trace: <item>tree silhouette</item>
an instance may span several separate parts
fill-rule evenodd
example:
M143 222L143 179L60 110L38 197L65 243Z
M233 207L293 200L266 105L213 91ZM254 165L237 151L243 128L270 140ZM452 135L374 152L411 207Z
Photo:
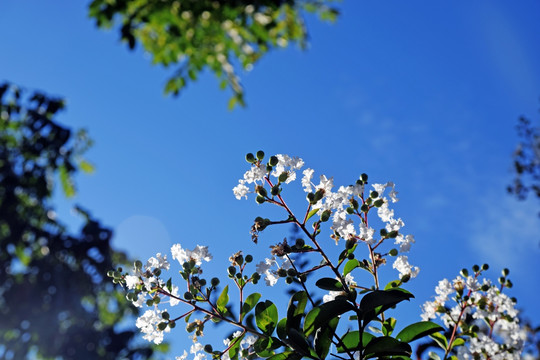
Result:
M51 201L53 190L59 178L66 195L73 195L74 187L71 179L79 168L89 170L91 166L80 157L91 143L83 131L75 134L55 121L54 117L65 106L63 101L37 92L28 96L14 85L2 84L0 90L0 359L46 358L65 359L140 359L150 357L154 350L147 345L139 346L133 340L136 330L130 329L118 330L117 325L125 317L134 315L134 311L123 298L123 292L106 279L106 272L119 263L126 263L126 255L112 249L110 243L112 232L81 208L77 208L85 223L79 234L73 235L57 220Z

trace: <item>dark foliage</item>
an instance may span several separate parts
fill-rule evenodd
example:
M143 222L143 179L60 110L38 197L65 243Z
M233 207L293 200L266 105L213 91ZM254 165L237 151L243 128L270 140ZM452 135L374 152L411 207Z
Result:
M119 330L115 324L134 313L123 298L123 291L113 286L104 274L116 264L126 262L125 254L111 250L110 243L112 232L80 208L78 210L85 222L79 235L70 235L57 219L50 199L58 177L67 195L73 192L72 176L79 167L89 167L79 158L90 144L83 132L75 135L68 129L58 124L53 117L64 107L64 101L38 93L27 96L15 86L2 84L0 91L0 359L22 359L31 357L65 359L139 359L151 357L152 348L138 346L132 342L136 329Z

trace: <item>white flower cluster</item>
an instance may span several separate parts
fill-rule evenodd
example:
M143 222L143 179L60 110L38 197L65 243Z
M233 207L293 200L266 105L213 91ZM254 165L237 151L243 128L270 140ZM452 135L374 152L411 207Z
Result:
M256 265L256 270L258 274L265 277L265 281L267 286L274 286L277 282L279 278L278 271L281 269L286 270L292 267L292 265L288 258L284 257L277 257L284 261L280 266L275 256L271 258L267 258L263 261Z
M446 279L441 280L435 290L436 294L434 301L429 301L423 304L422 320L426 321L439 317L447 328L461 327L466 315L470 315L473 319L484 322L489 328L488 334L479 333L477 337L471 338L469 346L459 346L458 351L458 358L467 360L480 359L502 360L506 359L510 360L519 359L527 333L519 327L518 312L515 308L515 303L487 279L483 279L481 284L476 277L471 276L463 277L459 276L451 282ZM455 303L450 308L450 295L457 293L452 298Z
M250 335L241 340L240 345L240 349L249 351L253 346L257 340L258 339L254 336ZM223 340L223 342L226 347L230 346L231 342L233 341L242 335L242 331L237 331L232 335L232 339L227 338ZM230 357L228 351L221 356L221 360L230 360Z
M244 174L243 179L239 179L239 184L233 188L233 192L238 201L244 197L247 199L247 195L250 191L250 188L245 184L253 184L257 185L257 182L264 183L264 178L269 174L266 170L266 165L262 163L256 163ZM271 175L277 178L283 173L285 172L289 175L284 183L289 183L296 179L296 171L302 168L304 164L303 160L297 157L291 157L287 155L280 154L276 155L279 161L271 173Z
M351 199L360 199L364 193L364 184L359 182L349 186L340 186L336 192L331 191L334 186L333 179L324 175L320 176L319 184L315 185L313 181L314 169L307 168L303 172L301 183L305 192L313 194L318 192L323 196L311 207L319 210L319 217L329 210L332 214L332 224L331 229L343 239L356 238L370 245L374 245L378 241L374 237L375 229L368 226L363 220L359 225L358 232L353 219L347 210L351 203ZM400 279L406 276L410 278L416 277L419 272L419 268L409 264L408 257L402 254L408 252L415 241L412 235L402 235L399 231L404 225L403 220L394 218L394 212L389 206L390 200L393 204L398 201L394 183L390 182L384 184L372 184L377 196L371 199L372 203L378 202L377 213L379 218L385 225L387 232L398 232L394 243L399 246L399 254L393 264L393 268L399 272ZM247 198L247 194L255 191L247 186L247 184L264 185L264 178L269 175L264 164L256 161L244 175L237 186L233 188L233 193L237 199ZM296 180L296 171L300 170L304 164L303 160L297 157L291 157L287 155L280 154L276 156L279 161L270 175L278 178L282 173L287 172L288 176L285 183ZM275 283L274 278L270 275L266 280ZM383 193L389 188L388 199Z
M151 257L144 266L139 266L135 265L131 275L124 276L126 287L131 290L134 290L138 293L136 297L131 299L134 306L141 307L150 299L149 295L156 287L165 288L166 284L156 275L156 270L169 270L170 264L167 260L167 256L159 253L154 257ZM167 326L164 330L160 330L156 327L159 323L164 321L161 315L166 310L160 311L154 304L153 308L146 311L136 320L136 325L144 335L143 338L158 344L162 342L163 338L163 331L167 332L171 329ZM195 265L201 265L203 260L208 262L212 259L212 255L208 251L208 247L197 245L194 250L183 249L180 244L176 244L171 247L172 257L180 262L181 266L184 262L195 261ZM174 306L178 305L180 301L177 286L171 284L170 296L166 296L170 306Z

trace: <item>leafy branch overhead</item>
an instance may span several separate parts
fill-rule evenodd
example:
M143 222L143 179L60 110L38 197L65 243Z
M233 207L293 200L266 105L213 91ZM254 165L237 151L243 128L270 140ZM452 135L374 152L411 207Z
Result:
M133 0L95 0L90 3L89 16L95 19L98 27L109 28L118 24L122 40L133 50L139 42L147 52L151 54L153 63L176 68L165 87L165 93L172 93L176 95L191 81L196 80L200 73L207 67L218 77L222 90L229 86L233 93L229 103L229 109L238 104L244 106L244 91L238 76L239 69L249 71L258 60L271 49L278 47L285 47L292 42L298 43L301 48L305 48L308 36L303 16L306 12L314 13L324 20L335 21L339 11L331 4L336 0L176 0L155 1Z

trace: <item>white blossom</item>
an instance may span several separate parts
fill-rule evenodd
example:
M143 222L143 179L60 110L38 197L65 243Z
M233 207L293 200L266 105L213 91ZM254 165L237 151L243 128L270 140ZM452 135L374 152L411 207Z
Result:
M417 267L411 266L408 261L408 257L403 255L399 255L396 259L393 264L393 268L397 270L400 274L399 276L401 279L404 275L408 275L412 278L416 277L419 272L419 268Z

